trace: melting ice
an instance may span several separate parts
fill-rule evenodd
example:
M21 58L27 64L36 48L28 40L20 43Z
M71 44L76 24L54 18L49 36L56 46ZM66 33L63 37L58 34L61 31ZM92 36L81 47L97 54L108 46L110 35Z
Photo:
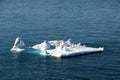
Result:
M68 41L59 40L45 41L39 44L37 44L33 46L30 48L26 47L25 44L21 39L22 38L17 37L13 46L11 50L12 51L20 52L22 51L31 49L36 50L40 50L40 54L43 55L47 56L48 55L56 57L65 57L78 55L92 53L97 52L101 52L105 49L103 47L95 48L91 47L87 47L80 44L81 43L76 44L71 42L71 39L66 40Z

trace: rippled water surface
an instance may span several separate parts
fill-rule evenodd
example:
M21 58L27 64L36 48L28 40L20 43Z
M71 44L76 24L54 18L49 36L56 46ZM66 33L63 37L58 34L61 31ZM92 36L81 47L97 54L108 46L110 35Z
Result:
M119 51L120 45L120 0L0 0L0 80L120 80L120 49ZM72 38L72 41L76 43L79 42L88 46L98 47L101 46L105 47L105 51L101 53L92 54L69 58L62 58L44 57L37 54L29 53L14 54L9 51L13 44L15 39L17 36L21 36L25 42L27 46L31 46L41 42L44 40L51 40L58 39L67 40L68 38Z

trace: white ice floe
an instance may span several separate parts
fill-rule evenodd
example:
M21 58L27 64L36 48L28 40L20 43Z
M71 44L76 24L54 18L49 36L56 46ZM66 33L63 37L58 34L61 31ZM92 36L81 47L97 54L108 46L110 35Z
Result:
M22 38L17 37L13 46L11 50L11 51L15 51L20 52L26 49L25 44L21 39Z
M48 56L46 55L50 55L56 57L65 57L78 55L92 53L96 52L100 52L104 50L104 48L102 47L97 48L89 47L84 46L79 43L77 44L72 43L70 39L66 41L60 40L45 41L40 44L37 44L32 47L32 49L36 50L40 50L40 54L43 55ZM28 51L29 49L30 48L26 48L24 43L20 38L16 38L13 48L12 47L11 51L15 51L20 52L27 49Z

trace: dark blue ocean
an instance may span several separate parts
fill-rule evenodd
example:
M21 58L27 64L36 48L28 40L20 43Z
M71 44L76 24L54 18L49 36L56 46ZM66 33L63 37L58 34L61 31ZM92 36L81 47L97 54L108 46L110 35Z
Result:
M0 80L120 80L120 0L0 0ZM10 50L14 43L15 38L20 36L26 44L26 46L32 46L36 44L40 43L45 40L67 40L68 38L72 38L72 42L78 43L79 42L85 45L93 47L104 47L105 51L101 53L97 53L68 58L62 58L44 57L34 53L28 53L14 54L10 52Z

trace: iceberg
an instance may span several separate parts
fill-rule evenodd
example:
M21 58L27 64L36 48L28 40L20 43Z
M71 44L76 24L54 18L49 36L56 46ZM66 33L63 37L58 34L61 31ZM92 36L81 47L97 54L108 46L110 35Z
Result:
M44 41L42 43L38 44L35 45L30 48L28 48L24 45L26 44L20 39L22 38L17 37L13 46L11 50L12 51L20 52L26 50L30 51L28 50L33 49L33 50L37 50L41 51L39 53L42 55L46 56L50 55L48 56L61 57L67 57L80 55L85 54L93 53L97 52L101 52L104 51L104 47L100 47L96 48L92 47L86 47L85 45L81 45L81 43L76 44L71 42L71 39L69 39L66 41L62 40L58 40Z
M25 44L21 39L20 37L17 37L13 46L11 49L11 51L13 51L20 52L25 50L26 49Z

